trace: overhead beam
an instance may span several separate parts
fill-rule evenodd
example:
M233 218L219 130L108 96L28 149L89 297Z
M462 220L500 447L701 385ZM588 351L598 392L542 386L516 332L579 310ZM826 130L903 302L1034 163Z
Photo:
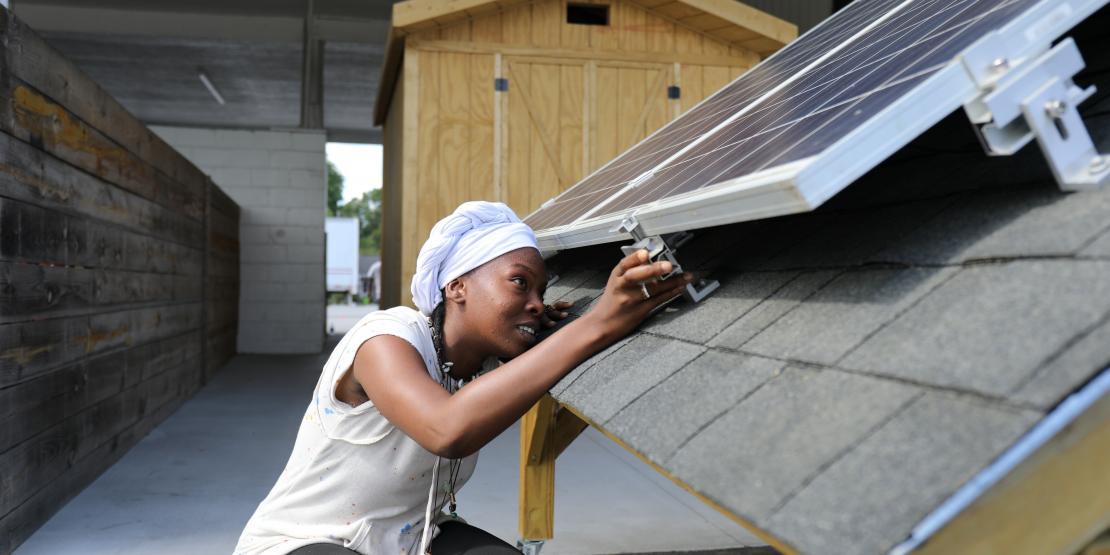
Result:
M13 11L38 32L62 32L100 34L112 36L121 35L224 40L302 42L305 31L304 19L299 17L229 15L198 13L111 9L17 3ZM346 18L317 16L314 20L314 31L318 40L374 44L384 46L390 22L383 19Z
M306 10L303 22L303 46L301 108L300 127L311 129L319 129L324 127L323 100L323 42L317 37L314 23L315 19L315 0L305 0Z

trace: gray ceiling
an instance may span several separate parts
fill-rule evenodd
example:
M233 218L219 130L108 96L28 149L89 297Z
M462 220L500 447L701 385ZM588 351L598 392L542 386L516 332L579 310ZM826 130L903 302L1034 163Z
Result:
M300 125L305 0L192 0L184 3L158 0L12 0L12 10L142 120L154 124L211 127L256 128L286 128ZM317 36L324 40L324 125L331 141L380 142L380 132L372 127L372 111L384 49L391 3L387 0L316 0L313 12ZM203 70L227 102L220 106L197 75Z
M12 11L43 35L141 120L152 124L263 129L298 127L301 116L302 51L307 0L10 0ZM313 0L313 30L324 43L323 82L324 97L323 122L331 141L380 142L380 130L372 127L372 106L375 99L393 0ZM800 24L803 31L831 12L831 0L748 0L749 4ZM218 104L197 75L203 70L227 102Z

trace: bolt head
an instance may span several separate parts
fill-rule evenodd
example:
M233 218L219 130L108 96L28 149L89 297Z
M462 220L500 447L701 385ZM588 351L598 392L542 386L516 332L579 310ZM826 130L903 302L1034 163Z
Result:
M1068 107L1066 102L1062 100L1052 100L1045 103L1045 111L1048 116L1055 119L1062 117L1065 113Z
M1005 70L1009 67L1009 61L1005 58L1001 57L995 59L991 62L990 67L991 71L997 72Z

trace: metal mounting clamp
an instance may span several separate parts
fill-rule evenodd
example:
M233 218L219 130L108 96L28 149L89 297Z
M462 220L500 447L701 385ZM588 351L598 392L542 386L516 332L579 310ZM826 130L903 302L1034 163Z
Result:
M621 246L622 253L627 256L639 250L647 250L651 261L655 262L663 260L669 261L672 265L672 271L660 277L660 281L668 279L683 272L682 266L675 257L675 251L693 237L689 232L681 232L670 234L665 237L658 235L647 235L634 216L628 216L612 231L627 233L632 236L634 243ZM683 296L693 303L699 302L719 287L719 282L715 280L698 279L695 283L686 284Z
M1110 158L1097 151L1077 110L1076 106L1096 92L1093 86L1083 89L1072 83L1072 77L1085 66L1074 40L1069 38L1038 55L1029 56L1015 66L1004 57L995 57L990 64L989 79L982 69L982 61L990 57L986 50L996 43L987 41L962 59L966 68L980 88L981 94L963 106L989 156L1011 155L1034 139L1038 142L1061 189L1066 190L1098 189L1110 183Z

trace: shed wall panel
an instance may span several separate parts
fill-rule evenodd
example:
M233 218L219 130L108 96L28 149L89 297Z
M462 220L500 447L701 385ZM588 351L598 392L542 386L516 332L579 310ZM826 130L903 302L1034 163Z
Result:
M626 1L610 2L610 26L569 25L565 21L566 1L524 3L409 34L400 74L385 121L385 217L383 225L383 307L411 303L408 290L418 252L434 223L467 200L504 201L522 217L703 99L758 61L758 55ZM508 90L495 91L494 78L505 78ZM667 98L669 86L680 86L680 98Z

